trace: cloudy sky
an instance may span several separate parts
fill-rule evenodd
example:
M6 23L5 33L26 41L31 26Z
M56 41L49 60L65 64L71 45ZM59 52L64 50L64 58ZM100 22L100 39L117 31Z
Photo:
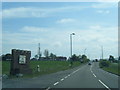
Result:
M101 46L103 46L104 54L104 58L108 58L110 54L116 57L118 56L118 30L117 26L118 22L118 3L102 2L49 2L19 2L13 3L15 2L4 2L2 5L2 16L3 14L2 23L2 30L3 40L2 44L3 46L2 50L2 54L11 53L11 49L20 49L31 50L32 52L32 57L36 54L37 54L38 47L38 43L42 44L41 45L41 52L43 53L45 49L48 49L50 53L51 52L59 56L65 56L69 57L70 55L70 35L73 31L75 34L75 36L73 36L73 53L78 54L76 55L83 54L84 54L84 50L86 49L86 55L90 58L92 59L101 57Z

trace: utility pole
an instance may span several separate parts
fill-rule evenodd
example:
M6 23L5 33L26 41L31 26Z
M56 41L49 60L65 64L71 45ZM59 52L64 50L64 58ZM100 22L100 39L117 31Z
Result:
M103 46L101 46L102 58L103 61Z
M40 49L40 42L38 45L38 59L39 61L41 56Z
M85 47L84 52L84 56L86 54L86 50L87 50Z

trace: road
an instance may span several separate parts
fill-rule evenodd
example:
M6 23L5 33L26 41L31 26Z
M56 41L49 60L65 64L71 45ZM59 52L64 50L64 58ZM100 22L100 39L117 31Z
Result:
M111 90L111 88L118 88L118 76L107 72L100 69L98 64L100 63L94 63L91 65L86 65L80 68L68 75L63 78L55 83L53 85L51 88L105 88L109 90Z
M55 73L51 74L38 77L37 77L30 79L18 79L4 80L3 83L3 88L46 88L46 90L48 90L52 88L105 88L105 90L113 90L110 88L118 88L118 76L107 72L100 69L98 64L100 63L95 62L93 63L91 64L93 65L86 65L88 64L78 67L76 67L76 68L64 71L62 71Z

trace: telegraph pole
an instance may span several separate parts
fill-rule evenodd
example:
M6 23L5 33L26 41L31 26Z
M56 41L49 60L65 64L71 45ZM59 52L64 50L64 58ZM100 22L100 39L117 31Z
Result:
M86 50L87 50L85 47L84 52L84 56L86 54Z
M101 46L102 58L103 61L103 46Z
M38 45L38 59L39 61L41 56L40 49L40 42Z

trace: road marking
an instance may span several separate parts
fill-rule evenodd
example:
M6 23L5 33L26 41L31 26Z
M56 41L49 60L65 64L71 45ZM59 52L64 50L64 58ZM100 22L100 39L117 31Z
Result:
M92 69L91 72L92 73L93 73Z
M67 78L69 76L64 77Z
M61 79L62 82L64 79Z
M76 70L71 73L71 75L75 73L81 69L82 68L80 68Z
M98 81L109 90L112 90L100 80Z
M45 90L49 90L51 88L49 87Z
M92 65L90 68L90 70L94 77L95 77L97 76L93 73L92 69Z
M53 84L56 85L60 82L56 82L56 83Z
M70 76L70 75L71 74L67 75Z
M96 76L93 72L94 77L96 77Z

